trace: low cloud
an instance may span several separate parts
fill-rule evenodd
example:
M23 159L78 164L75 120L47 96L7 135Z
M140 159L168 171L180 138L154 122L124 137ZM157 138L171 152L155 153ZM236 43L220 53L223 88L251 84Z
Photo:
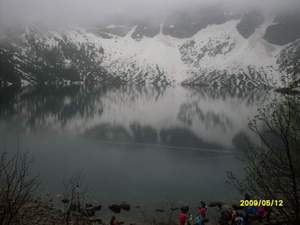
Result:
M121 13L136 17L142 17L148 15L156 16L172 10L177 10L186 7L197 5L213 4L220 3L229 9L232 8L233 10L241 8L246 9L250 7L257 7L268 11L272 10L276 11L281 10L285 10L290 8L294 8L294 5L300 2L299 0L256 0L252 1L248 0L0 0L0 26L23 25L33 24L54 25L68 25L79 24L96 23L104 20L118 13Z

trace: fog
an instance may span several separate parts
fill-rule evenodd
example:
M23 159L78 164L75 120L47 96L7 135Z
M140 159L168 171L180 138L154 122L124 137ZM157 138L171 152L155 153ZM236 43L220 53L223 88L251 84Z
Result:
M138 18L147 16L158 17L164 16L168 12L187 7L194 7L196 4L201 6L208 4L223 4L226 8L234 10L239 9L247 10L252 7L259 8L268 11L272 11L285 10L290 8L294 8L294 5L300 2L299 0L224 0L0 0L0 26L6 26L35 24L50 25L69 25L80 24L97 23L117 14L127 15Z

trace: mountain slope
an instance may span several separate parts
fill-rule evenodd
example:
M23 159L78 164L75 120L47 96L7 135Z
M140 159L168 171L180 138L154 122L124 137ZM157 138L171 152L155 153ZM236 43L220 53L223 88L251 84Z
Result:
M256 87L274 86L279 81L279 75L277 71L276 56L282 48L271 44L262 39L264 31L268 25L267 23L257 29L255 33L247 39L240 35L236 28L238 21L234 20L220 25L211 25L196 34L190 38L184 38L180 39L162 34L162 30L157 36L151 38L145 37L138 41L134 40L130 35L135 32L135 27L124 37L115 36L110 39L100 38L99 42L104 50L103 66L111 72L129 74L133 80L140 75L151 77L156 77L160 71L167 82L175 82L193 85L212 85L225 86ZM155 70L155 68L159 69L159 72Z
M71 28L60 31L47 32L36 30L28 30L15 38L8 38L0 43L0 79L1 83L26 84L69 84L75 82L86 82L90 83L99 82L112 82L142 84L148 84L164 86L176 83L193 86L198 85L216 88L228 88L247 89L272 87L281 85L281 73L286 73L284 66L290 63L282 63L284 58L291 62L297 60L298 54L292 59L288 56L293 48L293 44L281 46L269 43L264 37L274 19L270 18L254 20L252 13L236 20L232 14L225 17L216 17L218 21L211 21L192 35L179 37L166 33L166 24L160 24L158 31L148 30L149 26L139 24L133 27L128 26L121 35L109 33L109 29L118 28L122 25L108 25L105 34L76 28ZM241 30L242 24L250 23L254 26L248 31ZM178 24L173 26L179 31Z
M99 81L110 77L104 69L100 65L102 61L103 53L103 49L91 42L86 38L85 34L77 31L71 31L66 33L48 32L41 32L37 30L28 30L13 40L2 43L0 47L0 53L1 71L0 80L9 82L16 85L29 83L30 84L68 84L72 82L88 82Z

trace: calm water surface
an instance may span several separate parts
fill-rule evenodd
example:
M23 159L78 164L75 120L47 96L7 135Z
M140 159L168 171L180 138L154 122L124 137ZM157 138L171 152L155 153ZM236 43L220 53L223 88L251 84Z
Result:
M241 154L242 140L246 135L252 138L247 126L249 121L257 112L257 108L265 105L269 100L269 94L265 92L241 92L229 90L211 90L188 88L178 86L165 88L151 87L128 87L86 88L77 86L61 88L29 88L22 90L4 89L0 90L0 149L6 151L14 151L18 149L31 152L34 158L34 169L40 176L47 191L57 194L63 192L63 180L73 175L80 174L89 188L89 193L98 199L105 200L153 201L168 200L176 201L205 199L214 200L225 200L239 198L238 194L226 182L226 171L232 171L242 176L242 163L236 158Z

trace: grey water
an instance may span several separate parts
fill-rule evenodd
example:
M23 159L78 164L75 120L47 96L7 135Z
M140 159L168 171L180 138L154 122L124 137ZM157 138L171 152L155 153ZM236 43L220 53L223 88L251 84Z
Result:
M242 177L244 164L239 160L242 151L244 137L254 138L248 128L248 122L257 114L257 109L264 106L270 100L270 94L266 92L218 89L188 88L180 86L164 87L145 86L93 87L72 86L68 87L29 87L19 90L12 88L0 89L0 151L14 151L19 150L29 152L34 159L33 171L39 175L45 190L58 197L63 191L65 181L72 176L81 175L90 197L103 201L160 201L164 200L177 201L196 201L200 199L213 200L228 200L239 199L239 194L227 181L226 172L231 171Z

